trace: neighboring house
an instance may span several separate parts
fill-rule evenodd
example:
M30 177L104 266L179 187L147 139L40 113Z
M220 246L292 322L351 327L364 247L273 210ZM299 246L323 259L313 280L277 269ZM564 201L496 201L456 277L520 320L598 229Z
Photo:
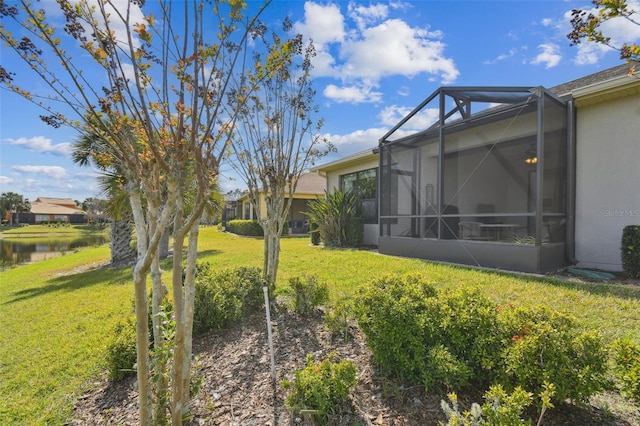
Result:
M54 198L38 197L35 201L31 202L31 212L20 215L20 223L38 224L55 222L58 223L81 224L87 223L88 219L87 213L77 207L75 201L69 198Z
M309 233L308 219L305 213L308 212L308 202L324 197L324 192L326 188L326 181L324 177L314 172L310 172L301 175L297 184L289 214L289 228L288 232L291 234ZM237 201L236 210L236 217L240 219L251 220L257 220L257 215L250 201L248 193L244 193ZM266 217L266 205L263 192L260 192L260 210L262 215ZM289 191L285 188L285 194ZM289 196L285 195L286 199Z
M628 77L629 65L622 65L549 89L538 87L442 87L435 92L380 140L377 148L314 169L326 175L329 189L347 188L358 173L377 173L377 223L365 227L365 244L377 244L381 253L528 272L546 272L570 265L616 271L621 269L620 242L623 226L640 223L640 72ZM431 126L420 132L402 130L406 124L429 116L437 117Z
M239 199L243 194L237 191L233 191L224 195L224 207L222 213L222 225L226 226L227 222L238 218L238 211Z

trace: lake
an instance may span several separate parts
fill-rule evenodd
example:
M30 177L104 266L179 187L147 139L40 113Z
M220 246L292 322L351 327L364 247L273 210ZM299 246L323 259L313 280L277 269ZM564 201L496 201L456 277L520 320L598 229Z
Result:
M93 246L98 246L106 243L109 239L102 235L91 235L93 236L71 237L41 237L13 239L5 238L0 240L0 263L2 267L25 263L40 261L63 255L65 253L82 247Z

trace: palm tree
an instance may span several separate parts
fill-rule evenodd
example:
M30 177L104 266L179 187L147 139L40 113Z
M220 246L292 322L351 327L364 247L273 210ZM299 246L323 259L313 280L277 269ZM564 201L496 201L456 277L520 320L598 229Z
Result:
M103 174L99 179L100 191L107 197L106 214L111 220L111 264L127 263L136 257L136 253L131 243L133 235L132 215L127 196L123 188L126 179L117 169L106 163L103 159L108 147L99 136L92 135L83 135L75 142L72 157L74 162L83 166L89 166L93 161Z
M4 218L7 213L9 213L9 224L13 226L13 217L16 213L16 223L19 224L19 217L18 213L26 212L30 212L30 202L21 195L13 192L5 192L0 197L0 209L2 218Z

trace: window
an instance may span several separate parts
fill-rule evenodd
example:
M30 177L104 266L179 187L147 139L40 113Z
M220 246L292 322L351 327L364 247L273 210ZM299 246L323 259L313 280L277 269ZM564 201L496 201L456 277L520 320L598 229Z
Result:
M251 217L251 203L249 202L245 202L244 205L244 218L245 220L249 220Z
M378 218L377 182L377 169L374 168L366 170L360 171L340 176L340 186L342 191L350 191L354 193L358 196L362 215L365 224L378 224Z

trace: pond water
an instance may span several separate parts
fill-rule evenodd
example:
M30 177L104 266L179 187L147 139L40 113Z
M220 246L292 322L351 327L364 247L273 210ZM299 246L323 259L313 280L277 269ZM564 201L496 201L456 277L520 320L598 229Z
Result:
M73 237L22 238L18 239L0 239L0 264L4 269L4 266L40 261L63 255L65 252L72 251L78 248L90 246L98 246L104 244L108 241L107 237L100 235L91 235L93 236Z

